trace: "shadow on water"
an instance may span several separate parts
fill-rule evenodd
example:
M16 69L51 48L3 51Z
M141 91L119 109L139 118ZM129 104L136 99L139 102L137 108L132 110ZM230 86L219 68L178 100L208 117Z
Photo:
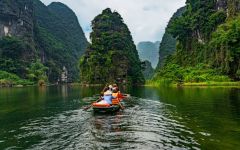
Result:
M89 104L97 98L92 96L99 93L101 88L58 86L59 87L36 88L8 89L0 90L0 149L67 149L238 149L240 145L240 116L239 112L240 100L239 89L223 89L187 88L183 89L173 88L158 88L142 87L126 89L133 96L123 102L127 109L111 114L95 114L91 110L83 111L82 106Z

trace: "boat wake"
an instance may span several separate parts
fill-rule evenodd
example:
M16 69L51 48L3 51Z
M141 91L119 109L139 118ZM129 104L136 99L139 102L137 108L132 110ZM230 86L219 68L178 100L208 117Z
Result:
M177 115L173 105L165 104L157 101L133 97L125 101L126 110L109 115L99 114L93 114L92 111L83 111L82 109L66 111L54 116L40 118L36 120L31 120L21 128L25 134L18 135L17 138L22 140L32 138L31 143L36 139L36 143L28 144L31 145L28 149L199 149L199 144L194 139L194 133L181 122L176 119ZM25 141L27 145L28 141Z

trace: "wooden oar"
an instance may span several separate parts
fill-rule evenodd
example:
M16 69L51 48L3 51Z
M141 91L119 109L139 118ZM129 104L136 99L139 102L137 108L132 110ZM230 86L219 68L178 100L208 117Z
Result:
M125 109L120 102L120 100L118 104L123 111Z
M82 109L85 111L91 108L92 106L92 104L88 106L87 106L84 108ZM101 94L99 98L97 101L93 102L93 103L100 102L98 101L102 100ZM102 91L102 93L107 85L106 83L106 85Z
M129 98L130 96L130 94L122 94L122 98L124 99L125 98ZM122 107L122 104L120 102L120 100L118 104L123 111L125 109L123 105Z
M82 109L85 111L91 108L92 107L92 103L91 105L87 106L84 108ZM103 99L100 97L99 98L97 101L93 102L94 103L98 102Z
M130 94L122 94L124 98L129 98L130 96Z
M82 109L85 111L86 111L90 108L92 107L92 103L91 105L87 106L84 108Z

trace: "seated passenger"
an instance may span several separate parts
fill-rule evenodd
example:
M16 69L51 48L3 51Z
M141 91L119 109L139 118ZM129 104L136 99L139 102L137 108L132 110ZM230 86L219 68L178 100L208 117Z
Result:
M117 98L113 96L112 97L112 92L109 87L106 87L104 90L103 100L98 103L101 104L112 104L112 99Z
M123 96L120 91L117 85L118 84L113 84L113 89L114 93L118 93L117 96L117 97L121 99L122 97L123 99Z
M112 104L116 104L114 105L118 104L119 104L119 103L121 99L121 98L118 92L117 88L116 87L113 91L112 96L117 98L112 99Z
M112 99L117 98L113 96L112 95L112 91L108 90L105 92L104 93L104 97L103 95L104 101L105 101L109 104L112 104Z
M109 89L107 90L113 91L113 86L111 85L108 86Z
M115 92L118 88L117 84L113 84L112 90L114 91L115 89Z

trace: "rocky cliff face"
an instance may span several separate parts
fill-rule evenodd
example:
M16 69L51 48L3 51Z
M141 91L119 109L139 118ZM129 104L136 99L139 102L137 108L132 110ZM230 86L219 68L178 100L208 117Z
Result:
M31 62L36 58L36 53L34 45L34 41L33 39L34 35L33 31L34 27L33 10L33 5L32 0L0 0L0 70L7 71L11 73L15 73L21 77L25 78L27 73L26 69Z
M32 0L1 0L0 3L0 38L6 36L11 36L20 37L30 41L32 41L33 37L33 4Z
M215 9L219 10L223 9L224 10L229 14L227 15L231 15L231 13L235 13L240 10L240 4L239 0L217 0L215 4L216 8Z
M159 69L158 77L163 77L167 78L171 77L171 79L191 82L220 81L229 81L229 77L233 80L240 80L240 64L239 60L240 58L239 49L240 37L239 33L240 25L240 10L239 8L240 0L186 0L186 10L183 15L173 20L169 27L168 31L173 37L177 39L176 50L173 55L170 55L166 61L163 67ZM194 72L198 74L190 73L194 68L199 71ZM205 71L209 69L209 72Z
M55 82L61 80L61 75L64 70L62 68L66 68L68 72L68 81L78 80L77 79L79 75L78 63L80 56L84 53L88 43L76 16L72 10L62 3L52 3L48 6L45 6L40 0L0 0L0 41L1 45L0 46L0 70L4 70L18 75L22 77L26 77L28 67L37 59L41 59L41 63L48 67L47 75L50 82ZM17 71L20 66L24 66L21 71ZM19 53L16 58L13 53ZM11 49L11 55L9 50L9 46ZM12 69L7 69L5 68L14 68Z
M216 5L216 9L218 10L222 9L226 10L227 8L227 1L225 0L217 0Z

